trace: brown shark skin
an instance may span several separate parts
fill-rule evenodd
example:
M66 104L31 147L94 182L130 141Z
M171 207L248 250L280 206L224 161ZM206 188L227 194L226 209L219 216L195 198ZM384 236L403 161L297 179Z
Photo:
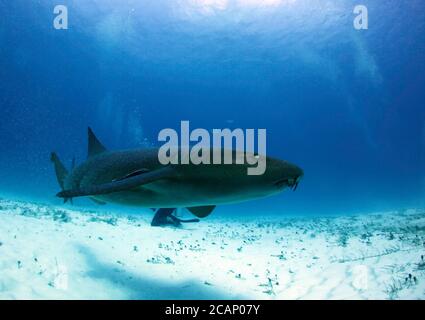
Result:
M173 174L169 176L132 189L93 196L94 198L103 202L153 208L169 208L202 206L235 203L264 197L281 192L284 188L294 186L303 175L303 171L298 167L288 162L267 157L267 167L264 175L247 175L248 164L188 164L172 165ZM165 167L158 161L158 149L142 149L112 152L107 151L91 157L85 162L71 171L65 181L64 190L82 189L88 187L112 182L124 178L128 175L139 170L151 172Z

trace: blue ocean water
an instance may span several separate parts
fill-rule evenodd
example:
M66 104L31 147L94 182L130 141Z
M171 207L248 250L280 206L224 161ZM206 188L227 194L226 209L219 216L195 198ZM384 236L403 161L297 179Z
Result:
M295 163L304 169L305 176L297 191L237 205L226 206L222 209L235 214L270 212L293 214L334 214L425 207L425 4L422 0L400 1L362 1L369 11L369 30L355 30L353 25L355 1L283 0L125 0L50 1L0 0L0 193L60 203L54 196L59 189L48 155L54 149L69 166L74 155L80 163L86 158L86 129L91 126L105 145L112 149L142 147L156 144L158 132L164 128L178 128L181 120L190 120L192 128L267 128L267 154ZM59 4L66 5L69 12L69 30L57 30L53 27L54 7Z

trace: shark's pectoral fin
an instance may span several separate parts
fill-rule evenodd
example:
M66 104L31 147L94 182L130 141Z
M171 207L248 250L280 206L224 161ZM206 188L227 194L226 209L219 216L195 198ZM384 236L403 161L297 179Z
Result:
M112 193L117 192L130 190L141 186L158 180L172 177L175 173L174 169L170 166L166 166L159 169L120 180L102 184L89 186L81 188L69 190L65 190L57 194L58 197L65 198L69 198L85 196L103 195Z
M192 223L199 222L199 219L181 219L173 215L173 214L176 210L176 208L161 208L156 211L156 212L153 219L152 218L151 226L162 226L164 225L171 224L177 227L178 227L183 223Z
M204 218L208 216L214 210L216 206L214 205L210 206L206 206L192 207L188 207L187 209L198 218Z
M150 171L149 169L143 168L138 170L137 170L128 174L125 176L121 178L116 179L113 181L120 181L133 177L143 174L144 174Z

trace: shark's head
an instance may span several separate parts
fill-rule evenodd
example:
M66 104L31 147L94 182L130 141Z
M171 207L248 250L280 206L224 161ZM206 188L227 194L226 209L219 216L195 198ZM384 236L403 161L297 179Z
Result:
M295 191L297 187L304 174L302 169L295 165L286 161L272 158L267 158L267 168L264 174L264 180L271 188L275 188L279 191L286 187L290 187Z
M304 174L302 169L292 163L278 159L269 157L265 157L266 162L265 163L262 174L252 175L247 174L246 166L244 169L234 169L238 173L236 183L232 184L233 188L233 192L241 197L242 200L245 200L264 197L278 193L282 191L286 188L297 189L298 185ZM247 165L248 168L253 166Z
M253 165L246 163L245 164L184 166L178 168L184 171L181 183L190 185L191 193L201 192L203 196L209 199L220 199L220 202L236 202L245 201L250 199L261 198L281 192L286 188L296 189L303 176L303 170L297 166L286 161L264 156L265 161L261 165L258 163ZM257 171L257 174L250 174L249 169L262 169ZM195 188L192 186L196 184Z

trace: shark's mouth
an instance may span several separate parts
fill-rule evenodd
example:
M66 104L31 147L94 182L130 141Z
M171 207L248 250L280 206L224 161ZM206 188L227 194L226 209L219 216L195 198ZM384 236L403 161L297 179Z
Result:
M296 178L291 178L281 179L274 183L277 187L282 187L287 186L291 188L294 192L297 188L301 177L300 176Z

